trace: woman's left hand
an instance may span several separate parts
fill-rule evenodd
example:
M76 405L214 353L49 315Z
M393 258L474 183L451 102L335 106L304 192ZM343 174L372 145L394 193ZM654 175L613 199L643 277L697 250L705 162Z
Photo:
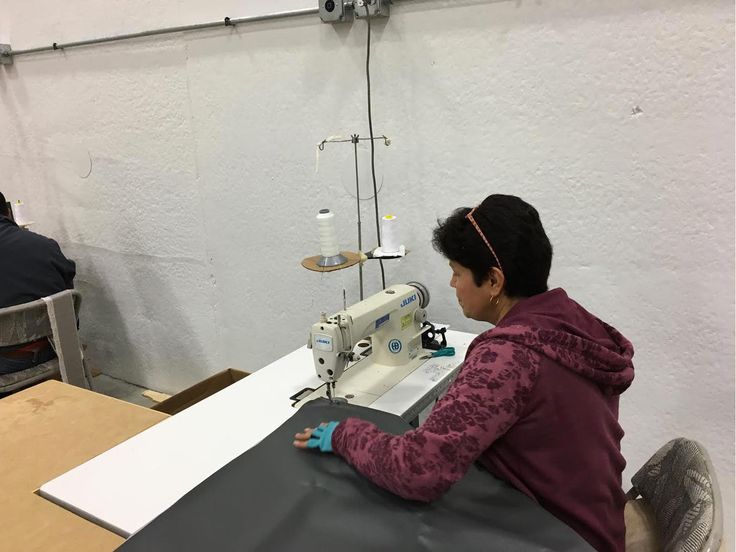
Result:
M313 432L313 428L305 428L303 432L295 434L295 440L293 441L293 445L298 448L304 449L308 448L307 445L308 440L311 438Z
M323 452L332 452L332 433L340 422L322 422L318 428L305 428L303 432L295 434L295 439L292 444L297 448L303 449L312 448L318 448Z

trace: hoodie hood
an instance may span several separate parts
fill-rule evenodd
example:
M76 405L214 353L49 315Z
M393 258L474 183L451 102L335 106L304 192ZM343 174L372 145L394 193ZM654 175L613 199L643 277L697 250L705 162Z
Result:
M634 352L631 342L614 328L597 318L567 296L564 290L559 288L521 300L512 308L496 327L483 334L487 338L507 340L527 347L585 378L595 382L608 394L620 394L629 387L634 377L632 359Z

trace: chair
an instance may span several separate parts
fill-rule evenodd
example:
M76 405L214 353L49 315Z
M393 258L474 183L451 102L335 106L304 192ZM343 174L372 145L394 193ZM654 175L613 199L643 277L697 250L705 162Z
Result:
M720 548L723 535L722 506L719 488L714 469L705 448L695 441L679 437L669 442L657 451L632 478L633 487L627 495L627 550L647 550L642 544L647 538L642 539L632 536L633 522L653 525L657 533L655 542L650 540L648 545L667 552L717 552ZM643 498L634 501L639 495Z
M0 396L59 375L64 382L91 389L91 379L85 367L77 331L77 320L81 302L81 294L75 290L66 290L38 300L23 304L0 309L0 347L18 345L44 338L50 338L53 347L57 354L57 358L30 368L13 373L0 375Z

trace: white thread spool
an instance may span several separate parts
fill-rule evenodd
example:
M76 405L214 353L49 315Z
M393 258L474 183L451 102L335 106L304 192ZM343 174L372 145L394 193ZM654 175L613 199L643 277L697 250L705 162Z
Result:
M331 257L339 254L336 231L334 223L334 214L327 209L322 209L317 216L317 220L319 229L320 250L323 257Z
M321 258L317 264L322 267L329 266L336 266L342 264L348 260L340 254L334 220L335 215L328 209L321 209L316 218L318 223Z
M387 215L382 217L381 222L381 251L385 254L395 254L400 252L401 242L398 230L398 218L393 215Z

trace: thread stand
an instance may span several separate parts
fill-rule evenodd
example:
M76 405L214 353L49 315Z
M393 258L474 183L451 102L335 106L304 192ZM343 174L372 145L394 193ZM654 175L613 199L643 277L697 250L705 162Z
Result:
M360 205L360 193L358 163L358 144L362 141L369 141L373 142L378 140L382 141L387 148L391 143L391 139L384 135L370 138L360 138L358 134L353 134L350 139L325 139L318 144L319 151L324 151L326 143L353 143L355 171L356 197L357 224L358 234L358 250L363 251L362 234L362 225ZM359 261L359 280L360 300L364 300L363 262L370 258L374 258L380 261L388 258L400 258L398 257L373 257L371 252L367 254L360 253L362 258ZM326 272L346 268L355 264L355 263L348 265L343 265L337 266L328 270L317 270L321 272ZM380 229L377 228L378 241L380 246ZM313 269L305 265L306 258L301 264L306 268ZM377 223L378 221L379 212L375 212ZM373 200L377 202L377 197Z

